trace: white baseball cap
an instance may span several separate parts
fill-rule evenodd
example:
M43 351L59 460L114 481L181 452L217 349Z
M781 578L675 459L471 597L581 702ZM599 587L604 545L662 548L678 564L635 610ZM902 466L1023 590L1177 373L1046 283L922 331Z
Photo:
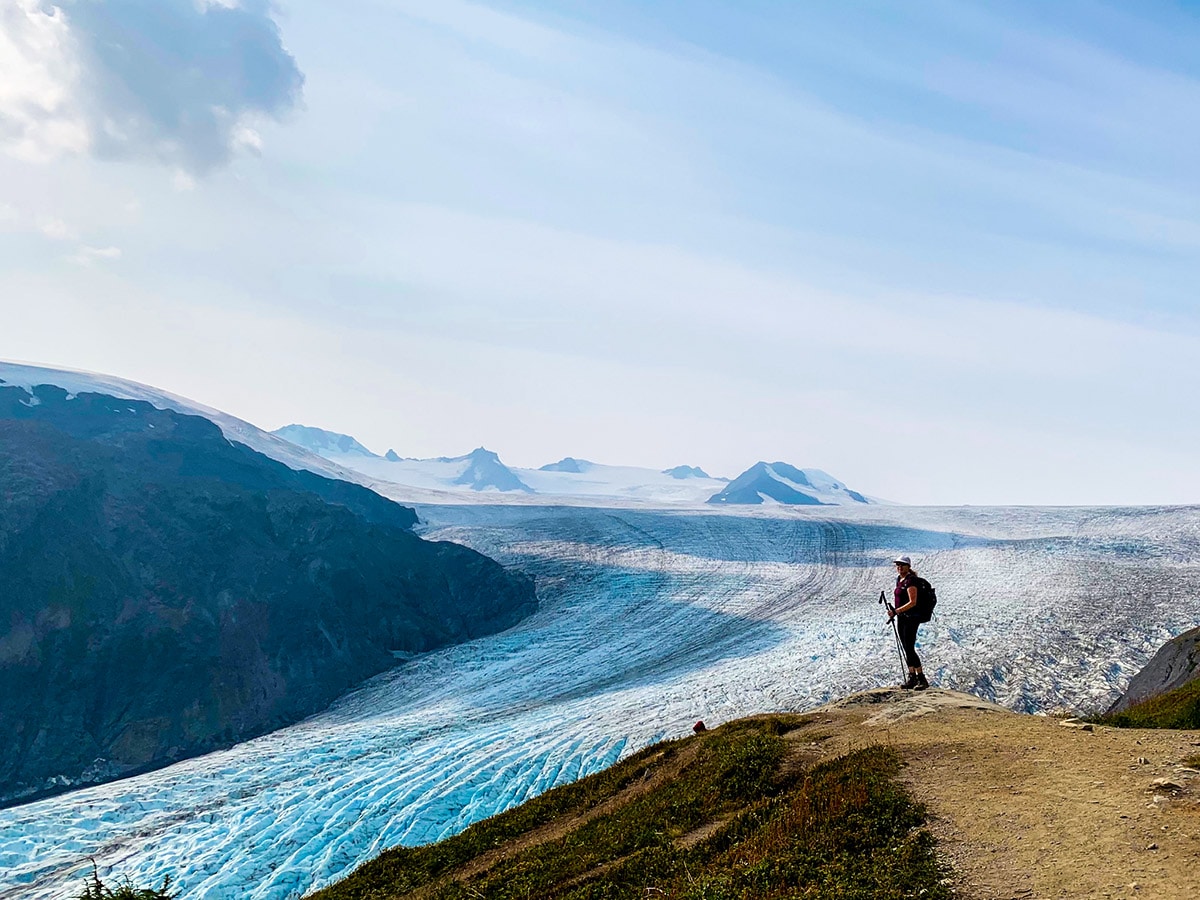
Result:
M909 556L899 556L893 560L893 564L903 564L911 567L911 560Z

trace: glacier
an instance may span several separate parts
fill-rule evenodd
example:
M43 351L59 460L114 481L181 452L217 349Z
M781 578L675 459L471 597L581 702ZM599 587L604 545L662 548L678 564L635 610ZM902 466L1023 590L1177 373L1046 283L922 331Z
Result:
M169 872L184 900L286 900L330 882L388 847L434 841L550 788L593 772L658 739L685 735L698 718L710 725L763 710L807 710L843 694L899 680L895 648L876 598L892 584L891 557L905 551L939 590L938 616L922 629L920 649L935 684L970 691L1027 713L1106 706L1161 643L1200 620L1200 508L1091 509L854 507L719 509L543 506L521 503L419 506L425 537L460 542L537 577L541 610L510 631L415 658L361 686L315 717L244 744L139 776L0 811L0 898L40 899L77 897L92 857L101 870L150 884Z

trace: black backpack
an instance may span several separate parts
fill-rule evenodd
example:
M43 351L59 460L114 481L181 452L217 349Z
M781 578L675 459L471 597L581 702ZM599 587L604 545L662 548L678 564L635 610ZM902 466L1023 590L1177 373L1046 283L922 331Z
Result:
M916 576L915 581L918 589L917 602L914 612L918 622L925 623L930 621L937 603L937 598L935 589L931 583L920 576Z

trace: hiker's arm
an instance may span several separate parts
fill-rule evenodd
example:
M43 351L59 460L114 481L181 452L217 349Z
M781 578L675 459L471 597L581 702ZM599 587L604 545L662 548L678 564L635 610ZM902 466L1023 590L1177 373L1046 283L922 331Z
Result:
M908 602L902 606L896 608L896 614L913 609L917 605L918 589L916 586L910 586L907 588L908 596Z

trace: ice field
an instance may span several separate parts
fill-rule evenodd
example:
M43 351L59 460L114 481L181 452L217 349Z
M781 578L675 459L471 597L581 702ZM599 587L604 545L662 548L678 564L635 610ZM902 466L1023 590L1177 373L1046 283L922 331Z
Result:
M921 651L933 681L1028 711L1105 706L1163 641L1200 621L1200 509L784 508L679 510L532 506L527 504L422 507L426 537L459 541L537 576L541 610L514 630L412 660L366 684L317 717L236 747L130 779L0 811L0 899L77 897L93 856L101 868L146 884L170 873L183 898L285 900L327 883L389 846L432 841L551 787L596 770L656 739L687 734L696 718L711 724L766 710L803 710L849 692L899 680L897 653L876 597L892 583L891 557L903 551L939 589L938 617L922 629Z

